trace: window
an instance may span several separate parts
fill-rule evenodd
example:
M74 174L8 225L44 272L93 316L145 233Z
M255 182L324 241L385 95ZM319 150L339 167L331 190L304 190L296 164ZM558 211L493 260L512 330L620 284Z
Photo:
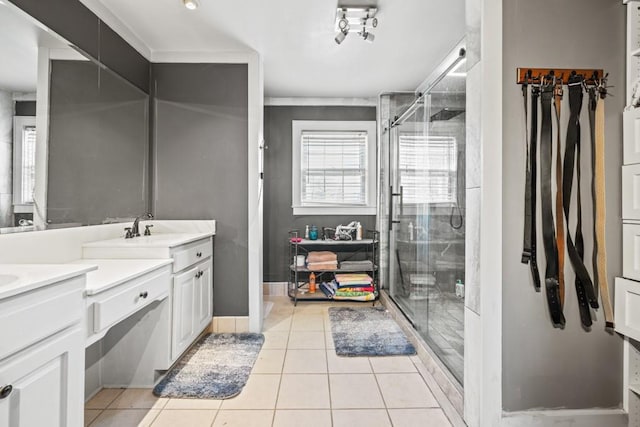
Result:
M456 203L457 179L457 146L456 139L450 136L422 135L403 133L399 137L399 164L400 184L403 188L403 199L405 203L412 204L439 203Z
M315 214L375 214L376 188L375 190L376 150L375 138L376 130L376 122L320 121L293 121L292 149L293 207L294 215Z
M28 117L16 116L14 119L14 169L13 173L14 185L14 190L13 199L15 212L32 212L33 196L35 185L36 166L35 165L36 141L36 134L35 117Z

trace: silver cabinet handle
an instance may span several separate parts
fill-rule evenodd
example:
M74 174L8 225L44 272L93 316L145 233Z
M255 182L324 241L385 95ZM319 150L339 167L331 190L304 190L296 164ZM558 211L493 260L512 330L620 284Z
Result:
M10 395L13 389L13 386L11 385L6 385L0 389L0 399L4 399Z

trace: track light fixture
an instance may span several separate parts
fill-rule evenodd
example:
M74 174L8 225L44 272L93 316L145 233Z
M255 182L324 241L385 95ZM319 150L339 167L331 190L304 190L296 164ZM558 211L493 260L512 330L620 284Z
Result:
M375 35L365 30L364 30L358 34L363 38L363 40L368 42L372 44L375 39Z
M190 10L194 10L198 8L199 7L199 3L198 0L182 0L183 4L186 8Z
M338 45L342 43L346 38L349 32L348 27L338 32L338 33L335 37L335 41Z
M368 42L374 42L375 36L369 31L378 26L378 20L375 16L377 12L377 8L373 7L339 7L336 13L335 29L337 33L335 37L335 43L340 44L345 40L347 35L351 32L357 33L364 40Z

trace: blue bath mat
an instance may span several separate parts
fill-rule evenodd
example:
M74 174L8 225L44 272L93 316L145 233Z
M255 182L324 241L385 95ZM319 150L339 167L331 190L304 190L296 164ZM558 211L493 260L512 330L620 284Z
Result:
M259 352L264 342L263 334L245 333L225 333L223 334L209 334L196 343L178 363L154 389L153 393L160 397L183 398L221 399L231 398L239 394L246 383Z
M337 355L350 357L365 356L371 357L380 356L415 355L416 351L414 347L408 340L405 334L389 314L384 307L330 307L329 314L333 339Z

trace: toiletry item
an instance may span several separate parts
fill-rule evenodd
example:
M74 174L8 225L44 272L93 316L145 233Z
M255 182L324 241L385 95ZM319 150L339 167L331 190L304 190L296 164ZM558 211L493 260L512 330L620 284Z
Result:
M356 240L362 240L363 236L363 231L362 226L360 222L357 223L356 234Z
M316 291L316 278L315 273L312 272L309 277L309 293L315 293Z
M312 225L309 230L309 239L312 240L317 240L318 238L318 230L317 226L313 225Z
M459 278L456 282L455 287L455 291L456 297L463 299L465 294L464 284Z
M414 239L414 227L413 222L410 221L408 225L409 239L411 241L415 240Z
M304 267L305 265L305 256L303 255L297 255L294 259L295 265L298 267Z
M306 225L305 230L305 239L309 239L310 237L310 232L309 225Z

